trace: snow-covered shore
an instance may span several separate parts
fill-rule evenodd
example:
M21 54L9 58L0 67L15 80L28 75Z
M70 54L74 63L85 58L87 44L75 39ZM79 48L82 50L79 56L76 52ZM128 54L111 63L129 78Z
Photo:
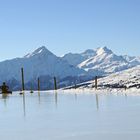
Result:
M76 88L78 92L78 90L85 90L90 92L103 93L109 93L107 92L116 93L125 93L140 94L140 66L136 66L138 67L133 68L120 72L115 73L103 78L99 78L98 81L98 87L97 91L94 87L95 87L95 82L94 80L86 82L69 87L65 88L65 90L69 89L73 90L73 88Z
M113 88L115 89L108 88L106 89L100 89L102 88L96 89L98 90L87 88L80 88L78 89L73 89L59 90L58 93L67 93L74 94L72 93L79 94L83 93L86 94L127 94L136 95L140 95L140 89L134 88L124 90L126 89L123 89L119 88L121 89L118 88L118 89Z

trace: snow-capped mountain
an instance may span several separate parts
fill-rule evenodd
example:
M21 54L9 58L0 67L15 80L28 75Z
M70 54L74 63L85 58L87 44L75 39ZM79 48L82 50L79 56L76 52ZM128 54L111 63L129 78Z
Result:
M140 66L137 66L123 71L122 72L118 72L114 74L112 74L106 77L100 79L99 82L100 85L113 85L126 86L127 88L136 87L140 87Z
M136 88L140 88L140 65L135 67L134 67L123 71L112 74L109 75L109 76L101 78L98 79L98 89L104 89L108 88L111 89L116 88L114 89L119 88L126 89L135 87ZM95 81L93 80L91 81L87 81L89 82L82 83L77 86L80 88L93 88L95 85Z
M69 53L63 56L62 59L66 60L69 64L76 66L86 60L94 56L96 53L94 50L90 49L86 50L85 52L81 53Z
M86 71L90 74L95 75L106 75L120 71L125 70L129 68L131 68L135 66L140 65L140 58L138 57L123 56L119 56L115 54L109 49L107 47L103 47L95 50L86 51L83 53L79 54L75 54L69 53L71 54L67 54L62 58L67 61L71 64L80 68ZM88 54L86 56L86 58L84 54ZM87 52L89 53L84 53Z
M1 62L0 63L0 82L7 81L14 79L18 81L22 80L21 79L21 73L20 71L22 66L24 68L25 78L25 82L29 82L31 80L36 78L40 76L50 76L54 77L55 76L61 79L70 76L80 76L85 74L86 72L83 70L75 67L69 64L65 61L59 57L58 57L44 47L41 47L31 53L28 54L21 58L18 58Z
M37 49L31 53L29 53L23 57L10 60L5 60L7 61L0 62L0 84L4 81L8 82L9 85L12 85L13 89L19 89L20 86L21 88L21 67L25 68L24 69L26 87L28 87L28 90L32 83L36 89L37 85L36 86L37 81L36 78L41 77L41 81L42 83L41 85L43 89L45 89L47 84L48 89L53 87L53 77L56 76L59 81L59 87L62 87L71 85L75 83L78 83L90 80L96 75L99 76L104 76L117 72L121 71L140 65L140 58L138 57L123 56L119 56L115 54L109 49L107 47L99 48L95 50L89 49L82 53L73 54L71 53L67 54L62 57L58 57L43 46Z

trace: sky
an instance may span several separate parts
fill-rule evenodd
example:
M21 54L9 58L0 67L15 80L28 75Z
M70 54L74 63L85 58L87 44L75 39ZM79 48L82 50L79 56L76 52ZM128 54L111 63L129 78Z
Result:
M140 0L0 0L0 61L7 59L24 56L26 53L31 52L37 48L41 46L45 46L56 55L60 56L66 53L71 52L81 52L87 49L93 49L106 46L111 49L117 54L126 54L131 55L140 56Z

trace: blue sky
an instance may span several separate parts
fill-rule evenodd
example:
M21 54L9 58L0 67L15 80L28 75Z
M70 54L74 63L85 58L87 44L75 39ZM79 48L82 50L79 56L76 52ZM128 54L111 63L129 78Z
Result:
M68 52L80 52L86 49L99 47L106 46L113 50L115 53L119 54L140 55L140 0L0 0L0 60L12 58L19 56L22 56L28 52L32 51L40 46L44 45L50 50L57 55L61 55Z

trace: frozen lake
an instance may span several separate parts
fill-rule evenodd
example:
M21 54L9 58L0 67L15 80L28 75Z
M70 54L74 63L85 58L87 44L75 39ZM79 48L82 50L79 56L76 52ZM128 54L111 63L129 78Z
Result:
M125 140L123 139L132 140L140 140L140 96L114 95L110 94L106 95L102 94L77 94L75 93L71 94L57 93L59 94L42 92L39 95L37 92L32 94L26 92L25 96L17 94L9 95L8 97L4 97L0 94L0 139L3 140L94 140Z

